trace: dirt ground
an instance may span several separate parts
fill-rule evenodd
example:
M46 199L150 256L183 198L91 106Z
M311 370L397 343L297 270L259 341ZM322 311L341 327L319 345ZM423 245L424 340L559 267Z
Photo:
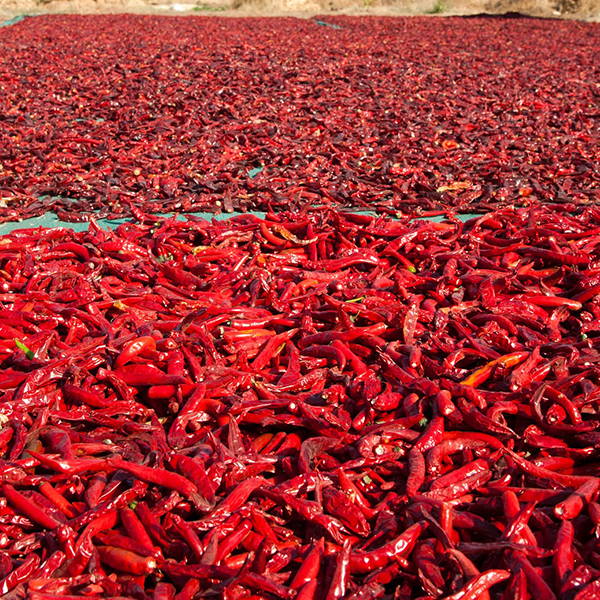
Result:
M461 15L471 15L480 13L497 14L513 12L539 17L584 19L600 21L600 0L0 0L0 21L21 14L59 13L121 13L126 12L139 13L213 15L226 16L264 16L287 15L309 17L318 14L416 15L430 14L442 16Z

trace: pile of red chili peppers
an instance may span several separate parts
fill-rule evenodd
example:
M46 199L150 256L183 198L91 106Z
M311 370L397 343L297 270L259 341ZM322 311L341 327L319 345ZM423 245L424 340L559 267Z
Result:
M93 223L85 234L65 229L24 229L0 238L0 592L3 598L181 600L196 598L322 600L414 599L591 600L600 595L600 386L600 208L586 206L570 214L539 206L495 211L464 223L453 217L441 223L366 217L332 210L236 217L226 222L160 220L136 210L137 221L106 232Z
M325 17L326 27L317 19L236 19L126 15L39 16L0 30L0 220L14 220L55 210L64 221L87 219L92 214L119 216L129 214L132 203L148 212L287 210L309 205L376 207L390 213L452 209L470 214L512 204L577 205L597 201L600 177L597 167L598 24L536 19L387 18Z

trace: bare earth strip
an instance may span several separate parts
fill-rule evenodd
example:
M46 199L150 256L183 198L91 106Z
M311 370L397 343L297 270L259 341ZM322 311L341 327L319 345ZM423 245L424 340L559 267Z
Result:
M444 16L458 15L518 13L536 17L561 18L571 18L595 21L600 20L600 0L594 0L0 0L0 19L6 19L22 14L59 13L99 14L104 13L135 13L217 15L222 16L270 16L285 15L305 17L321 14L410 15L430 14Z

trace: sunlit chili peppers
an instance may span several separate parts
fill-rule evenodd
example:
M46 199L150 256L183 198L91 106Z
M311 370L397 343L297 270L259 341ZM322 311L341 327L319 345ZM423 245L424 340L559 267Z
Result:
M3 593L42 598L112 597L191 598L211 589L227 598L449 598L594 598L599 575L600 296L585 293L600 276L600 211L593 205L567 213L538 206L501 210L463 222L452 217L437 225L407 218L398 221L325 209L236 217L229 221L157 219L137 210L137 219L108 232L92 224L88 231L23 229L0 239L0 275L9 283L0 296L0 581Z

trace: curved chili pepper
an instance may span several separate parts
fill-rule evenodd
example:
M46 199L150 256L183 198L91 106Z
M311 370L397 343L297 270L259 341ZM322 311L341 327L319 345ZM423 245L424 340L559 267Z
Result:
M497 569L495 570L489 570L482 573L464 586L464 588L454 594L444 597L444 600L476 600L479 598L493 586L509 578L511 574L509 571Z
M393 561L408 555L415 545L421 535L426 528L426 524L422 522L417 522L409 527L401 534L391 541L385 544L378 549L365 552L355 552L350 554L350 573L365 573L384 566Z
M147 336L142 336L128 342L124 345L121 352L114 363L114 368L118 369L129 362L137 356L144 353L144 352L156 350L156 341L153 337Z
M108 459L108 465L114 469L120 469L128 472L140 479L149 483L152 483L176 490L185 496L190 498L194 498L198 496L198 492L197 488L192 482L176 473L164 469L148 467L128 462L122 459L115 457Z
M4 595L22 583L28 580L37 569L40 563L40 557L36 554L31 554L17 567L8 575L1 580L0 581L0 594Z
M463 385L468 386L477 387L489 379L496 367L508 368L516 365L522 362L528 358L530 352L517 352L508 354L487 363L486 365L475 371L460 383Z
M544 479L548 479L561 485L576 488L594 478L584 476L566 475L548 470L542 467L538 467L507 448L503 449L525 473Z

